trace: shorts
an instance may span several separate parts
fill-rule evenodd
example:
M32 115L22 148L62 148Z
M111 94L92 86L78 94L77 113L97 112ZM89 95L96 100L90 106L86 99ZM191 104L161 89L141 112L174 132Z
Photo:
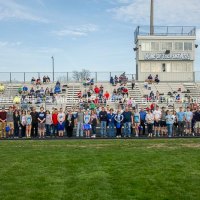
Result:
M38 123L38 128L40 129L44 129L45 127L45 123Z
M200 128L200 121L197 121L195 124L195 128Z
M190 122L186 122L186 129L191 129L192 125L192 123Z
M11 127L10 128L10 129L14 129L14 122L7 122L7 126Z
M162 127L166 127L166 121L160 121L160 126Z
M160 127L160 121L156 122L158 121L154 121L154 127Z
M63 121L63 123L59 124L61 123L58 123L58 131L64 131L65 126L64 123Z

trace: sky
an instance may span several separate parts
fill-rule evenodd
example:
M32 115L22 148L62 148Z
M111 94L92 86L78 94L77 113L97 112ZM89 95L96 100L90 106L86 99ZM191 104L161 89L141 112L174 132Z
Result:
M135 73L135 55L133 50L134 44L134 31L138 25L149 25L150 0L0 0L0 72L21 72L25 71L30 72L35 72L39 71L46 72L52 70L52 62L51 57L54 56L55 62L55 71L60 72L71 72L75 70L87 69L91 71L125 71L129 73ZM155 0L155 25L181 25L185 26L189 25L197 27L197 44L200 43L200 7L199 0ZM200 70L199 66L200 62L200 44L196 54L196 70Z

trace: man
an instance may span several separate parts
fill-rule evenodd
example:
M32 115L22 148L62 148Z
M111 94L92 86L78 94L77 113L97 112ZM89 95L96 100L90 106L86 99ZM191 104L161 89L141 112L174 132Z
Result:
M38 135L38 112L37 114L36 109L34 106L31 113L30 112L32 119L32 124L31 133L32 137L37 137Z
M192 131L191 133L192 129L191 130L192 126L192 122L193 114L190 109L190 107L187 107L187 111L185 113L186 129L186 135L189 135L187 134L191 135Z
M0 113L0 121L1 133L1 137L4 138L6 137L5 126L6 128L6 118L7 114L4 107L3 107L1 112Z
M82 109L79 109L77 113L77 117L75 121L75 123L77 126L76 137L83 137L83 130L84 116L84 112L83 114Z
M58 112L57 108L54 108L52 115L52 120L53 134L54 137L58 136Z
M200 107L197 107L197 110L195 111L193 116L195 124L195 132L198 136L200 133Z
M101 137L106 137L107 135L106 131L107 125L107 112L106 112L104 107L102 107L102 109L99 113L99 118L101 126Z
M14 120L13 109L11 105L9 108L9 112L8 110L6 117L7 121L7 126L9 126L10 130L8 133L9 138L10 137L15 135L13 135L14 131Z
M155 138L156 136L160 137L160 126L161 112L159 109L159 106L156 106L156 110L153 111L154 119L154 134Z
M178 134L179 136L183 136L184 134L185 119L185 112L183 112L183 108L181 106L179 109L179 112L177 112L177 116L178 126Z
M124 123L124 137L131 137L131 127L133 124L133 116L131 112L128 107L126 107L124 113L123 111Z
M113 110L111 107L110 112L110 114L109 112L107 116L108 118L108 123L109 131L108 136L111 137L115 137L114 127L115 119L114 121L115 115L113 112Z
M145 119L146 119L146 112L144 111L144 108L141 108L141 110L140 110L140 125L141 125L142 129L140 129L140 132L141 132L141 130L142 130L142 134L145 135ZM141 133L140 134L141 134Z
M160 126L161 128L161 136L165 136L167 134L166 121L166 112L165 107L162 107L161 116Z

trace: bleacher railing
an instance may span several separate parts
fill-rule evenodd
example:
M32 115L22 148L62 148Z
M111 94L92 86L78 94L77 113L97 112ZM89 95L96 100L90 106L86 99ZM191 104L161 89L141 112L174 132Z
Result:
M30 83L33 76L36 80L39 76L41 80L42 81L43 76L48 76L52 82L53 78L53 73L51 72L0 72L0 82L7 83ZM114 77L115 75L119 77L123 72L124 71L114 71L112 72L90 72L90 74L89 78L93 78L94 80L94 82L107 82L109 81L111 76ZM82 80L77 81L74 77L74 73L72 72L55 72L54 75L54 80L57 81L68 83L73 82L81 82ZM136 78L136 76L137 75L129 73L131 74L126 74L129 80L132 80L132 78Z

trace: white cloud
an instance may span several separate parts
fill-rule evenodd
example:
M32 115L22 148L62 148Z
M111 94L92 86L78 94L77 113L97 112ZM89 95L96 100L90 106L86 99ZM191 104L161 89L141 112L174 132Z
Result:
M199 17L200 15L200 7L199 0L175 0L177 1L171 0L162 1L160 0L155 0L155 24L160 25L200 25ZM109 12L112 12L117 19L128 21L134 23L134 24L143 25L149 24L150 8L150 0L133 0L127 5L122 5L109 10Z
M20 4L19 4L14 0L0 0L0 20L4 20L13 19L23 20L34 21L42 23L46 23L50 22L46 19L42 17L38 16L37 15L32 13L31 9L28 8Z
M98 28L96 25L92 24L87 24L85 25L77 26L65 28L66 29L55 31L53 31L54 34L61 37L69 36L76 37L74 38L79 37L86 36L90 33L95 32L99 29Z
M22 43L19 41L15 42L1 41L0 42L0 47L16 47L21 45Z

